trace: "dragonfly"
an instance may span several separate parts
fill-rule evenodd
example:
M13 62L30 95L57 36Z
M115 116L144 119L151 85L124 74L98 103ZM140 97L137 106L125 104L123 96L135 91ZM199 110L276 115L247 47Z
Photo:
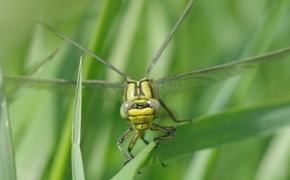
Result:
M159 117L159 112L164 109L171 120L177 123L182 123L191 122L191 119L177 119L175 115L161 99L159 94L170 89L184 89L199 85L205 82L212 81L223 80L228 78L237 73L240 73L239 69L244 69L248 67L270 61L277 61L290 54L290 47L283 48L273 51L241 59L224 64L196 69L176 74L171 75L155 80L152 77L151 73L159 59L180 26L192 8L194 0L189 0L187 4L170 31L162 43L153 56L144 74L144 77L139 80L135 80L109 62L105 60L90 50L82 46L51 26L41 21L38 21L41 25L55 34L69 44L81 50L111 70L118 74L123 78L123 82L111 82L103 80L83 80L83 86L97 86L103 88L111 88L123 91L123 102L120 108L120 115L131 125L119 139L117 143L119 149L124 155L126 159L125 164L134 158L132 151L136 143L139 139L148 145L149 141L145 137L146 132L150 130L159 132L163 134L152 139L157 145L162 141L173 138L176 130L176 126L161 126L154 121ZM32 77L20 76L5 76L4 79L8 81L29 82L37 84L75 85L77 81L62 79L41 79ZM122 145L131 135L132 137L128 146L125 150ZM216 76L223 73L227 73L227 76Z

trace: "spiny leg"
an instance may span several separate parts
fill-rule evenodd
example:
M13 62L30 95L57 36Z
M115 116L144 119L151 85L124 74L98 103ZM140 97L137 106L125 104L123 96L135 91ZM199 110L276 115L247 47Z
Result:
M154 139L155 143L156 141L156 146L155 148L157 148L157 145L158 147L160 141L171 139L174 135L174 133L176 129L174 126L160 126L156 124L153 124L151 130L160 131L165 133L165 134L159 137L155 138ZM168 165L163 162L161 162L161 164L163 167L167 167Z
M160 104L165 110L170 117L173 121L179 123L186 122L190 122L191 123L192 122L191 119L184 119L180 120L176 118L172 112L170 110L161 99L158 99L158 100Z
M131 153L133 148L135 145L140 136L141 135L139 131L136 131L128 147L127 151L129 155L129 157L125 163L123 164L125 165L129 162L134 158L133 154Z
M171 139L174 135L175 130L176 130L175 126L161 126L156 124L152 124L152 126L151 130L160 131L166 134L163 135L155 138L154 139L154 140L157 144L157 146L159 142L165 140Z
M123 142L126 140L131 133L133 129L132 127L128 129L127 129L124 134L120 137L117 143L118 145L119 150L122 152L126 159L127 159L129 158L126 152L125 153L122 147Z

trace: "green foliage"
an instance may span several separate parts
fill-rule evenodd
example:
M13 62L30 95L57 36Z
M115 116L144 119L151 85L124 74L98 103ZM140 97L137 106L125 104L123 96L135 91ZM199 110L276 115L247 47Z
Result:
M241 75L222 82L178 93L169 94L161 97L178 118L193 118L193 124L184 124L177 127L176 136L170 141L162 142L156 150L153 142L146 147L141 141L133 152L137 157L123 168L124 159L115 142L128 126L119 114L120 98L113 92L99 88L83 89L81 106L74 101L75 96L80 103L80 93L75 95L75 86L58 86L47 89L26 84L16 85L5 82L9 117L6 113L6 109L1 106L0 133L0 177L8 172L9 179L20 179L43 179L60 180L80 177L88 179L109 179L113 177L117 179L210 179L236 180L267 179L284 180L289 179L290 157L289 124L290 56L282 60L258 65L248 70L244 70ZM23 2L5 2L1 8L0 26L1 37L0 47L1 68L4 75L28 75L40 78L60 78L81 81L78 75L79 57L84 54L83 79L96 79L114 81L122 80L118 75L86 55L65 43L53 34L35 23L35 17L39 18L115 65L136 80L143 76L148 63L186 4L186 0L181 1L167 0L154 1L112 0L76 1L68 3L64 1L47 1L40 3L35 0L31 0L22 6ZM192 10L179 29L153 71L153 77L157 79L172 74L207 66L220 64L244 57L251 56L289 46L290 30L289 18L290 2L286 0L270 1L231 0L209 1L196 0ZM157 124L173 124L168 118L162 117L157 120ZM2 125L8 116L11 123L11 128ZM164 168L160 165L161 161L170 166ZM8 148L3 148L2 142L8 142ZM1 88L1 103L5 102ZM149 133L148 139L157 135ZM81 124L75 124L80 122L79 114L82 114ZM15 154L15 167L14 162L13 150Z
M174 140L162 143L158 149L154 152L161 160L165 160L176 157L188 154L194 151L227 143L239 141L250 137L263 135L271 133L275 130L288 126L290 124L289 117L290 100L289 97L287 101L278 102L258 106L243 108L235 110L227 111L208 116L203 117L196 119L194 124L189 124L178 127L177 134ZM183 140L190 137L190 139L186 141Z
M126 179L131 180L129 179L134 179L134 178L137 173L142 173L137 171L139 171L139 170L149 157L150 153L156 146L157 145L153 142L152 142L139 153L138 156L137 156L119 171L112 179L115 180L119 180Z

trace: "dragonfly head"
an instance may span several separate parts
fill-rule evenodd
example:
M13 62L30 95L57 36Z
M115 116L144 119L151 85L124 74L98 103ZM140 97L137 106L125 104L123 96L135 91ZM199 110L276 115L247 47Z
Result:
M126 119L128 118L130 122L134 125L136 129L142 130L150 128L153 120L158 114L160 109L160 105L158 101L155 99L149 99L139 98L141 99L136 99L132 101L125 101L122 105L120 109L120 111L121 117Z
M124 100L122 105L120 109L120 113L123 118L128 119L129 119L130 123L138 130L144 130L150 128L152 124L153 120L157 115L159 111L160 107L160 105L157 99L155 90L152 86L152 81L145 77L146 78L140 79L142 80L136 81L131 79L127 79L127 84L124 93L123 100Z

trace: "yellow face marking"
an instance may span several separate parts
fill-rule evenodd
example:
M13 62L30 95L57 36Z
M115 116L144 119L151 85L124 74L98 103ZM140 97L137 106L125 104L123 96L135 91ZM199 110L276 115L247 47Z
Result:
M131 116L136 116L149 115L153 115L154 111L153 108L149 107L145 108L139 109L131 109L128 111L128 115Z
M135 98L134 103L144 103L148 100L144 99L136 99Z
M137 89L135 88L137 88L135 83L133 82L129 82L127 85L126 96L126 100L130 101L135 100L133 99L137 96L135 95L139 95L137 93Z
M141 81L139 84L139 95L143 95L145 97L149 99L152 98L152 91L150 87L150 83L147 81ZM141 92L142 90L142 94Z
M145 79L143 79L139 81L129 80L128 79L127 85L124 96L124 101L133 101L137 99L143 98L144 99L149 99L154 98L154 93L153 91L150 83L149 80Z

